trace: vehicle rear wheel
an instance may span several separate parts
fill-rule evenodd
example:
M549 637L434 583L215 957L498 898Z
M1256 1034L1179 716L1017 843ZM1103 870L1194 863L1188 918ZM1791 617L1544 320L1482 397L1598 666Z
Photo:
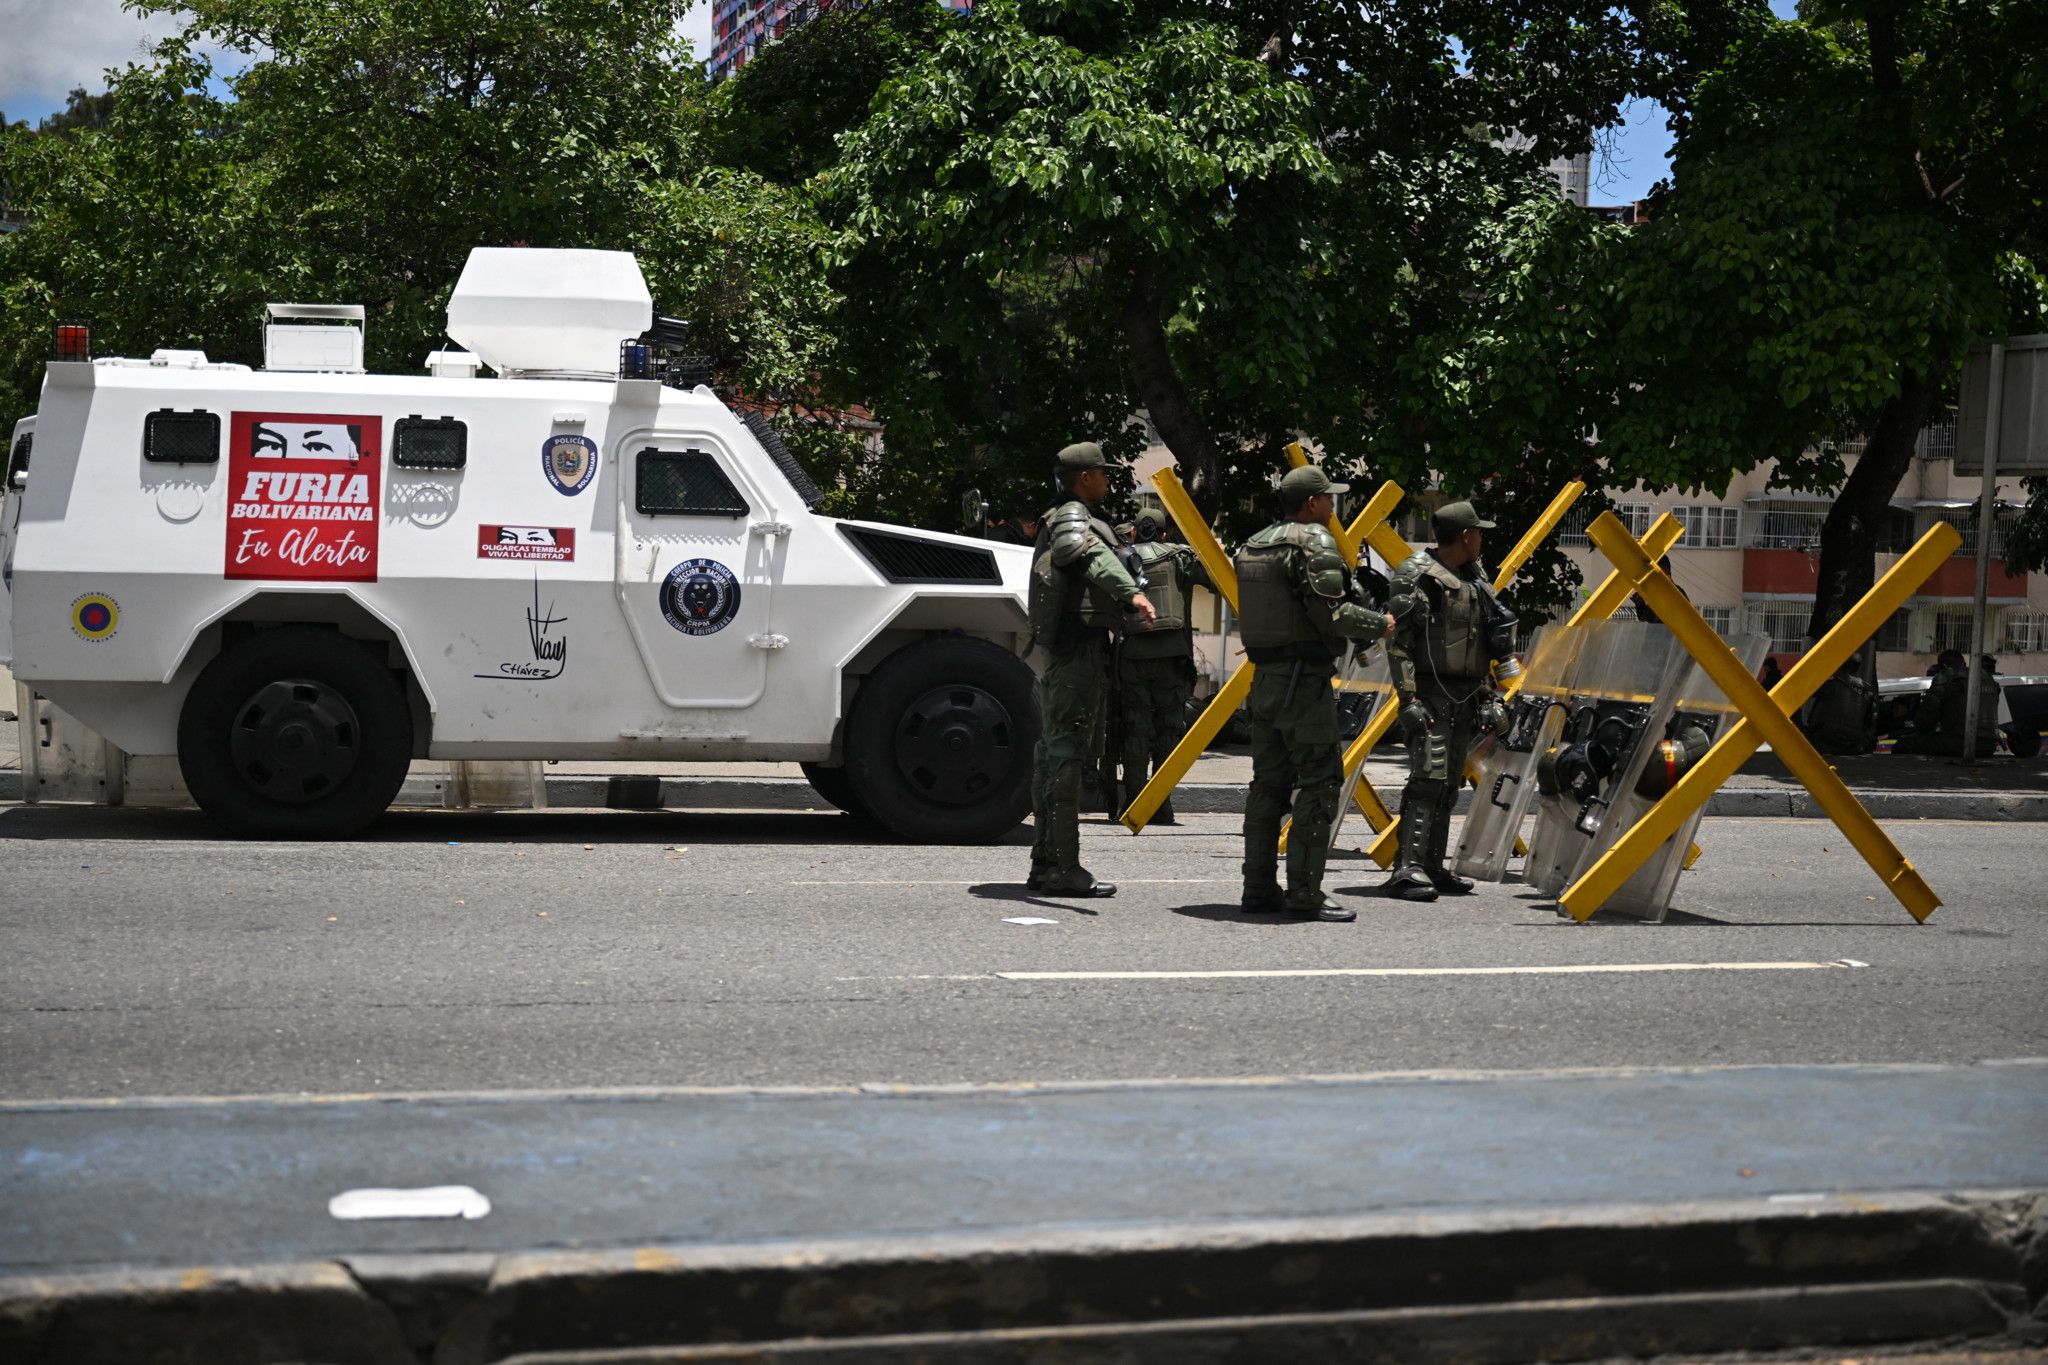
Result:
M2039 754L2042 747L2042 739L2039 731L2031 726L2014 723L2005 730L2009 749L2016 758L2033 758Z
M988 843L1017 827L1029 811L1031 763L1039 726L1031 671L1013 655L983 640L948 636L911 645L889 657L865 679L856 694L846 730L845 771L855 800L880 824L902 838L925 843Z
M237 835L280 838L335 838L358 832L389 806L405 779L413 748L412 719L402 687L369 646L322 628L289 626L262 631L218 655L197 677L179 718L178 753L182 775L195 800L206 813Z
M845 767L827 767L821 764L807 762L799 764L806 779L820 797L837 809L857 817L866 818L868 813L855 792Z

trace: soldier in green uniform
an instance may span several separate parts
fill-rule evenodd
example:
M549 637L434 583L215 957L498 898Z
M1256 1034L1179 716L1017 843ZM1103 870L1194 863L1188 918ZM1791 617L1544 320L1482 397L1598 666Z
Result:
M1940 655L1928 689L1923 695L1915 712L1914 732L1898 738L1893 749L1897 753L1962 757L1969 689L1969 666L1961 650L1950 649ZM1995 660L1985 655L1979 686L1976 755L1985 756L1995 752L1998 735L1998 708L2001 692L1995 676Z
M1063 500L1042 517L1030 581L1029 612L1035 642L1044 659L1039 679L1041 723L1033 770L1034 843L1028 887L1048 895L1087 897L1113 896L1114 885L1096 880L1079 862L1079 790L1091 733L1106 691L1112 637L1126 619L1149 622L1156 612L1118 556L1114 533L1093 511L1108 494L1108 476L1100 446L1081 442L1064 448L1056 458Z
M1449 821L1463 778L1463 764L1483 708L1497 708L1485 636L1480 561L1483 533L1496 524L1481 518L1470 502L1453 502L1440 507L1432 519L1437 546L1411 555L1391 574L1388 605L1397 623L1388 656L1410 768L1400 811L1398 862L1383 890L1408 901L1433 901L1441 894L1467 894L1474 884L1445 867Z
M1193 586L1214 587L1194 550L1164 539L1165 514L1148 508L1134 522L1135 553L1158 615L1150 624L1128 626L1117 650L1123 784L1120 802L1127 804L1181 737L1195 678L1190 610ZM1161 805L1152 822L1175 824L1170 800ZM1121 807L1112 801L1112 814Z
M1254 767L1245 816L1242 909L1254 913L1297 912L1340 923L1356 917L1321 891L1329 835L1343 784L1333 680L1336 662L1348 641L1373 642L1391 634L1392 620L1360 601L1355 581L1326 523L1332 514L1334 494L1345 490L1313 465L1287 473L1279 485L1282 519L1251 538L1233 558L1239 584L1239 618L1245 652L1255 667L1249 702ZM1284 897L1277 882L1277 845L1291 792L1293 800Z

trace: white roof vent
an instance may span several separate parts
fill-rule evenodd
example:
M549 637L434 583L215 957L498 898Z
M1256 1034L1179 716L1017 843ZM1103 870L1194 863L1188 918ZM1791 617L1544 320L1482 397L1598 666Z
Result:
M636 260L630 252L571 249L477 248L472 250L448 304L448 337L504 376L539 375L610 378L617 375L620 343L645 331L652 321L652 299Z
M360 305L273 303L267 305L270 320L265 327L265 367L266 371L363 373L364 369L364 308Z

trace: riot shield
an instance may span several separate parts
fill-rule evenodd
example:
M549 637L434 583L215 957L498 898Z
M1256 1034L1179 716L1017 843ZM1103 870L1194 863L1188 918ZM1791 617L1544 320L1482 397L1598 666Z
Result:
M1398 706L1385 650L1376 647L1363 657L1355 644L1338 675L1337 685L1340 714L1347 720L1342 732L1344 746L1348 747L1350 738L1370 724L1384 709ZM1337 810L1330 827L1330 847L1335 847L1345 819L1355 809L1354 794L1363 772L1362 763L1346 775ZM1349 723L1354 720L1358 723L1355 731Z
M1587 866L1605 854L1704 754L1737 717L1736 710L1702 667L1693 663L1678 688L1673 711L1658 743L1647 746L1646 763L1602 825ZM1601 908L1653 922L1665 920L1678 877L1704 811L1704 804L1697 806L1679 828ZM1753 675L1769 647L1769 638L1756 633L1732 637L1727 643Z
M1569 681L1587 634L1581 627L1558 624L1539 627L1529 644L1523 685L1508 705L1508 723L1503 733L1485 732L1467 760L1476 774L1475 790L1463 822L1454 857L1454 871L1475 880L1500 881L1505 875L1523 819L1536 798L1536 763L1556 741L1565 720Z
M1538 816L1523 879L1548 895L1557 895L1589 864L1597 837L1609 823L1614 803L1632 790L1670 718L1679 683L1691 661L1666 627L1635 621L1613 621L1590 626L1573 672L1561 733L1537 763Z

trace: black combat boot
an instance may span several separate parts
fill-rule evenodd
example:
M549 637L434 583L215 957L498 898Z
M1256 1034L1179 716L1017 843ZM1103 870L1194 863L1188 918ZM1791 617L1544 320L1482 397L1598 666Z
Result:
M1286 910L1291 913L1310 916L1321 921L1332 922L1350 922L1356 919L1356 912L1340 905L1319 889L1313 890L1291 890L1286 893L1284 901Z
M1115 884L1099 881L1083 867L1077 865L1051 871L1036 889L1040 894L1053 897L1085 899L1114 897L1117 888Z
M1435 809L1421 800L1404 804L1398 831L1399 851L1395 868L1382 887L1383 894L1414 902L1432 902L1438 898L1438 889L1425 869L1424 861L1435 821ZM1416 807L1412 812L1408 808L1409 803Z
M1280 914L1286 907L1284 895L1276 881L1262 885L1247 883L1241 896L1240 907L1245 914Z
M1426 876L1439 893L1445 895L1466 895L1474 893L1474 881L1456 874L1447 868L1449 811L1440 807L1435 811L1430 832L1430 841L1424 866Z

